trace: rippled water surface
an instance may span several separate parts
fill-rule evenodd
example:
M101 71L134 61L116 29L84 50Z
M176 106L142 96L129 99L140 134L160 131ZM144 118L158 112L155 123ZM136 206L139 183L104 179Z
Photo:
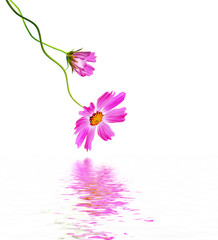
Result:
M124 182L119 179L118 178L112 168L107 166L95 166L92 160L86 159L83 161L78 161L73 165L69 175L62 179L62 185L59 211L54 213L59 216L57 216L56 224L60 224L63 230L65 230L60 239L72 239L72 237L79 239L103 239L107 240L112 239L119 239L125 237L125 239L134 238L129 232L126 223L131 223L132 227L137 226L137 222L153 222L151 218L146 219L141 216L139 209L135 209L131 207L131 202L134 201L133 195L128 189Z
M9 240L13 239L32 240L46 240L77 239L84 240L88 239L141 240L145 239L154 240L170 239L199 240L218 240L218 234L218 160L214 158L182 158L144 157L130 158L98 159L89 159L68 161L61 159L54 161L16 161L8 161L0 169L0 185L1 189L0 208L0 239Z

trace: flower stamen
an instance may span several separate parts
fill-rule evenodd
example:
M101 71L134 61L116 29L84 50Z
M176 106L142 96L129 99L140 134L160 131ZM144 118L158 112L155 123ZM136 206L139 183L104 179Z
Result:
M102 120L103 116L102 112L98 112L97 110L97 112L93 114L90 118L90 125L94 126L99 124Z

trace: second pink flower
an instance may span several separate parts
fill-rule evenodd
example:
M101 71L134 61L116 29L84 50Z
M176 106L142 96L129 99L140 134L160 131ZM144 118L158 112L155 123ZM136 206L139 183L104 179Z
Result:
M72 51L68 53L67 54L67 61L71 66L73 71L75 70L79 75L83 77L92 75L94 70L95 70L94 67L93 67L86 62L96 62L96 59L95 52L88 52Z

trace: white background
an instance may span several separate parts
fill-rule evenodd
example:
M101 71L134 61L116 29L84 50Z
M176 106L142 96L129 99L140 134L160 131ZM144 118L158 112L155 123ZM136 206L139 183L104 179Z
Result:
M76 100L87 107L91 101L95 102L100 95L107 91L126 92L126 98L122 105L127 107L128 114L125 122L111 125L116 135L112 141L104 142L96 134L92 151L87 153L83 147L76 149L74 129L80 107L73 102L68 95L64 75L61 69L43 54L38 43L31 38L26 31L20 18L13 13L3 0L0 4L1 37L0 42L0 163L6 197L5 204L7 200L8 187L19 178L18 169L27 177L27 172L34 172L32 167L36 165L39 172L35 173L35 177L48 171L57 172L61 165L65 166L71 161L88 157L103 163L108 162L123 171L123 175L140 183L152 179L148 188L146 184L140 185L151 198L149 202L150 215L162 220L164 229L168 229L168 237L179 239L217 239L217 219L218 209L217 205L218 135L218 114L217 110L218 100L218 73L217 69L218 61L218 5L217 1L175 1L115 0L108 1L92 0L74 1L70 0L58 1L43 1L17 0L16 2L24 15L37 23L41 31L43 41L66 51L82 48L86 51L96 51L97 62L92 65L96 68L93 76L82 78L68 70L68 74L71 91ZM66 67L64 54L46 48L49 54ZM164 233L159 226L149 235L150 239L163 239ZM190 213L187 226L178 215L177 209L181 214ZM197 206L196 211L190 212L182 207L186 201L189 207ZM155 187L164 190L166 199L159 190L154 192ZM38 36L35 29L28 24L34 36ZM175 225L174 231L169 228L171 220ZM162 199L169 205L156 204ZM212 232L210 237L204 237L208 231ZM182 225L181 230L174 232L176 228ZM167 218L169 225L164 221L163 216ZM197 230L205 227L204 233ZM195 226L197 219L202 222ZM168 210L161 215L163 208ZM175 193L177 186L181 191ZM160 236L154 235L159 230ZM179 205L175 198L181 201ZM32 181L36 181L33 176ZM186 230L190 228L190 233Z

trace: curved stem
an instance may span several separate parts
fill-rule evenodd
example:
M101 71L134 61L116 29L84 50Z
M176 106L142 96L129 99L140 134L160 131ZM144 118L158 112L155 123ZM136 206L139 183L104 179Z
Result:
M24 22L25 27L27 30L29 34L35 41L40 42L40 41L33 36L27 26L23 18L22 17L23 24ZM60 49L54 47L46 43L42 42L43 44L49 47L64 53L66 54L68 53ZM21 16L22 16L22 14L20 10L16 4L11 0L9 0L15 7L17 9Z
M14 13L23 19L33 24L37 30L39 36L39 40L41 47L41 48L43 52L47 57L58 65L63 71L65 75L67 85L67 89L69 94L73 101L79 105L80 107L84 107L76 101L72 96L70 92L68 80L67 74L65 70L62 65L55 60L51 57L48 55L43 46L43 44L40 31L37 25L32 21L25 17L24 17L16 12L10 4L9 1L11 0L6 0L7 3Z

